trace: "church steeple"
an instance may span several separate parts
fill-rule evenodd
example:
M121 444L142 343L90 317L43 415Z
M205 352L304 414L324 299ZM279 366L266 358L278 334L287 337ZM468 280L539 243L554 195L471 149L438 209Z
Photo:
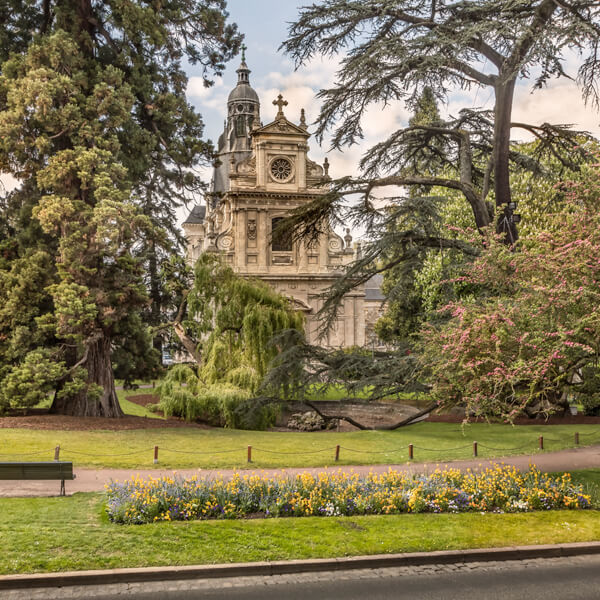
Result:
M236 70L238 77L237 85L230 92L227 103L227 117L223 133L218 139L218 153L220 157L220 165L215 169L213 191L223 191L228 189L229 170L233 161L234 165L248 157L252 151L251 134L254 128L260 127L260 105L257 93L251 86L249 80L250 70L246 62L246 46L243 44L240 67Z
M249 77L250 71L245 61L245 52L247 48L244 44L241 46L242 54L240 67L237 69L238 79L238 86L242 84L249 85Z

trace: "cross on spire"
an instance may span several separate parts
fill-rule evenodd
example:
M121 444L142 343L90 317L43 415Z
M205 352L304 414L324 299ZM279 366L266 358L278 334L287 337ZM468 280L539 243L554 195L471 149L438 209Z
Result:
M288 102L284 100L283 101L283 96L279 93L277 100L273 100L273 105L279 106L278 107L278 111L277 118L284 117L283 108L283 106L287 106Z
M242 44L241 47L242 54L241 58L242 62L245 62L245 53L247 49L247 46L244 44Z

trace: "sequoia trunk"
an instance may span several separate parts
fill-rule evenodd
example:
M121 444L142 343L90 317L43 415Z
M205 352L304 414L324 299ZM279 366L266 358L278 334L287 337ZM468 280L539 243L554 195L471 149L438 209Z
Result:
M65 415L88 417L99 417L118 418L124 415L117 398L111 361L111 347L110 338L104 337L91 343L87 350L87 360L83 366L87 371L87 384L95 384L103 388L98 398L92 391L91 395L85 389L74 396L62 398L56 393L50 412Z

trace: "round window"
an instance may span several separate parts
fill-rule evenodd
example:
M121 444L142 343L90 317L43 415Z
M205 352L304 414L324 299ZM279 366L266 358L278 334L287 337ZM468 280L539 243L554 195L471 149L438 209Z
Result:
M292 172L292 165L290 161L284 158L277 158L271 162L270 170L272 177L280 181L287 180L291 176Z

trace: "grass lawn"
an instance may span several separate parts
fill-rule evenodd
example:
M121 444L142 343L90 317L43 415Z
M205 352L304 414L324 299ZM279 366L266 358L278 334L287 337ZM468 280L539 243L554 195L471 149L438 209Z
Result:
M312 401L317 401L321 400L334 401L350 398L358 400L366 400L371 398L372 390L372 386L367 386L361 390L354 394L350 394L346 387L340 384L337 385L333 384L323 388L317 386L313 386L313 391L307 394L307 398ZM379 401L399 402L419 408L423 408L430 403L429 398L426 394L420 394L408 392L406 393L397 393L381 399Z
M159 466L166 468L242 468L315 467L334 464L335 445L341 445L339 464L381 464L406 462L408 458L407 444L414 444L414 460L436 462L472 457L472 441L478 441L480 458L538 453L538 437L543 434L545 450L557 450L573 446L574 431L579 431L582 444L600 443L600 427L591 425L511 426L496 424L475 423L462 427L456 424L422 422L396 431L361 431L341 433L303 433L248 431L224 429L173 428L120 431L68 431L0 428L0 454L3 460L52 459L55 445L61 445L61 458L74 461L79 467L151 468L154 446L159 445ZM253 447L251 466L245 460L248 445Z
M79 493L65 498L0 498L0 537L3 551L0 555L0 574L164 565L198 564L333 557L387 553L593 541L600 538L600 511L556 511L514 514L426 514L358 517L315 517L305 518L183 522L128 526L110 524L104 512L103 494ZM575 473L573 478L585 482L599 492L600 469Z
M146 390L117 390L117 394L122 410L126 415L137 416L155 419L163 419L165 418L149 410L145 407L130 401L126 398L146 393L149 394L153 394L153 389L150 388Z

